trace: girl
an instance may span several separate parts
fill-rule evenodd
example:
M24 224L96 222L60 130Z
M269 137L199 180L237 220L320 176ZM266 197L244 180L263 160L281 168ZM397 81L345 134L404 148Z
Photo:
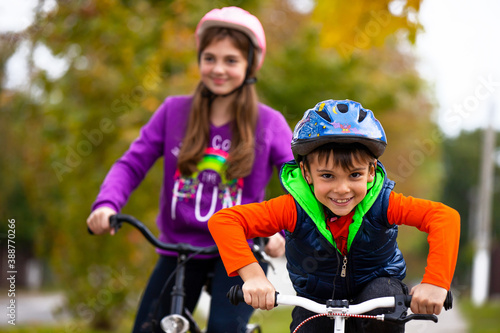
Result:
M123 207L132 191L138 186L158 157L164 156L164 174L157 225L160 231L159 240L170 243L186 243L203 247L215 244L207 228L207 221L218 210L236 205L262 201L274 167L278 168L293 157L290 149L291 131L283 116L278 112L258 102L254 84L256 73L263 63L266 49L264 30L256 17L239 7L226 7L208 12L197 25L196 34L201 79L193 96L169 96L142 129L139 137L131 145L129 149L113 166L106 177L87 221L88 227L96 234L110 232L108 218ZM212 300L207 332L243 332L253 310L250 306L233 307L224 296L231 286L242 281L227 277L220 257L197 256L186 265L186 306L192 313L208 276L212 275L211 288ZM171 285L163 294L165 299L157 300L165 281L176 268L176 254L158 250L160 256L143 296L134 327L134 332L151 331L152 319L158 321L168 313ZM272 257L284 254L284 238L277 234L271 237L267 250ZM159 301L160 306L157 318L151 318Z

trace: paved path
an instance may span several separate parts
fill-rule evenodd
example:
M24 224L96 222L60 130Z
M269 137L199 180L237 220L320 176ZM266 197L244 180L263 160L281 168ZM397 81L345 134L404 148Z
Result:
M0 313L0 328L9 325L8 320L10 320L9 315L14 310L6 308L10 305L10 301L14 299L15 301L15 321L16 325L30 324L35 323L40 324L53 323L60 319L55 317L54 312L64 304L64 298L62 293L48 293L29 292L25 291L19 292L16 291L16 298L10 298L2 295L0 298L0 309L6 313Z

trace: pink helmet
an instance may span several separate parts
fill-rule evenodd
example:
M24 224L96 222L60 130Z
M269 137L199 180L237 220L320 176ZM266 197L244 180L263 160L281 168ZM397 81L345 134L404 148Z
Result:
M218 9L214 9L205 14L198 24L196 30L196 44L199 49L200 38L206 29L212 27L225 27L235 29L243 32L250 38L256 50L257 70L262 66L266 50L266 42L264 30L258 18L251 14L247 11L234 6Z

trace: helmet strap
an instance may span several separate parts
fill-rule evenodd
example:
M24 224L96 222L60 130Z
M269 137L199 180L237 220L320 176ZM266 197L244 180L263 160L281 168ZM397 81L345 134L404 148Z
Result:
M247 70L246 68L245 83L247 79L248 81L249 79L250 73L254 58L254 47L253 43L249 37L247 35L247 37L249 41L249 50L247 60ZM254 78L256 82L256 80L254 77L253 80Z

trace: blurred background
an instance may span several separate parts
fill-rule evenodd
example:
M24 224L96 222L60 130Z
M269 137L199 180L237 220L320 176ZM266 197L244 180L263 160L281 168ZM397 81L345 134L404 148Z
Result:
M499 171L500 155L498 148L500 85L498 38L500 26L494 16L500 9L496 1L364 0L214 0L210 1L176 0L28 1L16 2L0 0L0 144L4 147L0 163L0 197L1 305L9 304L8 229L15 229L16 297L18 304L15 327L3 315L0 331L74 332L129 331L143 287L157 258L155 252L139 233L124 227L117 236L88 236L85 222L102 181L114 161L122 155L158 106L168 95L192 93L199 79L194 34L199 19L210 9L236 5L258 16L266 31L268 53L257 84L260 100L283 113L292 129L305 110L326 99L352 99L372 110L385 127L389 144L382 160L399 193L440 201L458 210L462 218L460 252L452 289L460 301L460 311L473 332L497 332L500 322L500 241ZM162 175L160 160L130 199L123 212L136 216L154 230ZM408 265L407 284L418 283L424 273L427 250L426 234L402 226L399 241ZM268 198L283 193L275 176L268 190ZM35 301L22 304L21 296ZM287 279L284 270L278 280Z

